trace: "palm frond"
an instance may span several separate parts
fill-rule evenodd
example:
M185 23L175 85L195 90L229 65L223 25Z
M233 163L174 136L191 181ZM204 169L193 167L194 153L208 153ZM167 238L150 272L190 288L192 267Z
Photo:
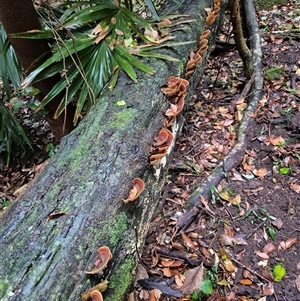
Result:
M110 81L109 89L115 87L121 68L135 83L137 79L136 69L152 75L155 71L150 67L135 56L146 57L153 57L175 61L172 57L163 54L155 53L162 41L166 41L172 37L158 41L156 46L153 37L146 34L155 32L151 23L131 11L132 0L126 1L125 5L119 5L114 0L102 1L95 0L85 1L63 2L63 8L59 9L60 16L56 15L50 20L43 21L47 29L38 32L22 33L14 36L30 38L44 37L52 35L55 42L53 46L53 54L35 70L28 75L23 83L23 88L35 82L58 73L62 75L60 80L44 98L39 108L42 108L60 93L64 91L65 95L55 113L55 117L59 116L71 101L76 100L76 112L73 123L77 122L83 108L89 109L101 92L104 86ZM140 43L147 47L141 49L137 48ZM145 1L151 7L152 0Z

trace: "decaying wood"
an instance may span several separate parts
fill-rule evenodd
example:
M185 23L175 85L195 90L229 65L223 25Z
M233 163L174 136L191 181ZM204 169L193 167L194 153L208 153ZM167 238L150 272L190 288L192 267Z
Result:
M82 293L104 280L109 281L107 290L103 294L105 300L116 301L123 300L130 285L137 258L137 251L141 250L149 225L150 219L157 204L164 174L166 158L150 167L148 160L150 149L155 137L163 126L164 117L163 113L170 107L160 89L167 81L170 76L182 76L185 71L185 64L191 50L196 50L199 37L205 29L206 14L205 9L213 6L212 0L191 0L182 2L177 8L172 4L173 13L186 14L196 21L171 34L177 36L177 41L195 41L191 43L168 49L168 54L181 60L178 64L152 59L147 62L157 71L155 75L151 76L139 73L139 82L135 85L123 75L113 93L105 90L97 103L77 128L69 135L62 140L59 150L35 182L21 198L11 206L1 221L0 236L1 249L0 264L0 299L12 301L53 300L79 300ZM97 275L85 274L97 264L97 249L104 245L110 248L112 255L107 267ZM186 101L190 99L202 73L207 55L207 51L189 79ZM128 194L134 189L132 185L134 178L141 178L145 184L145 188L137 200L125 204L123 200L128 199ZM215 21L210 27L209 46L212 46L219 19L215 14ZM181 125L179 121L171 128L175 138ZM223 0L220 15L224 10L227 1ZM167 158L172 150L173 142L168 152ZM121 99L125 105L119 106Z

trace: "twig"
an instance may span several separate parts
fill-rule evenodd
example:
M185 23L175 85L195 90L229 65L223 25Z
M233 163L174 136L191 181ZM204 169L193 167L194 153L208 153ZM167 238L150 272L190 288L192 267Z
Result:
M237 260L236 260L232 258L231 257L231 261L235 262L236 263L242 267L243 268L254 274L261 279L269 283L272 282L263 276L259 274L253 270L249 268Z

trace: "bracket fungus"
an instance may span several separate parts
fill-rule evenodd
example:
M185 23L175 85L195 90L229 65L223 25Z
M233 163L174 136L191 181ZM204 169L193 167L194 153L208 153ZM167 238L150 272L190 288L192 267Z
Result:
M208 29L204 31L201 35L199 41L200 39L200 44L201 46L201 41L206 39L207 40L210 34L210 30Z
M99 291L95 290L91 292L90 296L92 301L103 301L103 299L102 295Z
M135 200L138 198L144 189L145 186L144 181L139 178L135 178L134 180L133 178L133 188L131 189L127 198L122 201L126 204ZM163 139L162 137L161 139ZM166 138L167 140L167 137Z
M165 115L164 125L167 129L168 128L173 125L176 121L176 117L182 110L184 106L184 100L186 96L186 90L189 83L186 79L183 79L179 77L169 77L167 86L162 86L161 91L167 96L170 103L170 108L166 111L164 115ZM201 59L198 54L193 53L193 55L197 55L198 56L197 60Z
M96 274L103 270L107 265L109 261L112 257L111 251L110 251L109 247L105 246L103 246L99 248L97 252L98 252L98 257L96 261L94 263L94 267L89 271L85 271L86 274Z
M152 148L151 146L149 159L151 166L166 155L170 146L171 145L174 138L172 132L165 128L161 129L154 142Z
M195 53L192 51L191 50L189 57L189 59L186 66L185 73L186 78L189 78L193 73L195 69L196 65L200 63L202 59L201 55L198 53L197 52Z
M221 0L214 0L213 5L213 11L207 16L206 21L206 26L211 26L215 21L219 14L220 8Z
M92 292L93 294L93 296L96 297L100 298L99 294L98 293L94 293L96 291L101 293L105 291L107 288L109 282L106 280L103 281L97 284L91 288L81 294L81 301L88 301L92 299ZM103 300L101 299L95 299L98 300ZM101 296L102 298L102 295Z

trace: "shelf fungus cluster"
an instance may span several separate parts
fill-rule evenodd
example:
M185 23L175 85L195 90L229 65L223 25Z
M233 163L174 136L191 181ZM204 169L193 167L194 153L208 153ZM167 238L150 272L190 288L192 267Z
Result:
M156 162L166 156L169 148L171 145L174 137L173 136L172 132L165 128L162 128L154 140L154 142L150 150L150 154L149 159L151 165L155 164Z
M168 99L170 106L164 114L165 118L164 119L164 126L165 128L169 128L176 123L176 117L182 110L184 106L186 94L187 87L190 83L188 81L179 77L169 77L167 85L162 87L161 90L165 95Z
M196 52L192 51L190 52L189 59L186 66L185 73L185 77L188 79L193 73L197 65L202 61L202 57L204 53L208 48L208 38L210 34L210 29L209 31L208 29L204 31L200 37L199 42L199 47L197 51Z
M213 3L213 9L211 13L207 16L206 21L206 26L208 27L212 25L215 21L219 14L220 9L220 5L222 0L214 0Z
M126 204L135 200L138 198L144 189L145 186L144 181L139 178L135 178L134 180L133 178L133 188L131 189L127 198L122 201Z

